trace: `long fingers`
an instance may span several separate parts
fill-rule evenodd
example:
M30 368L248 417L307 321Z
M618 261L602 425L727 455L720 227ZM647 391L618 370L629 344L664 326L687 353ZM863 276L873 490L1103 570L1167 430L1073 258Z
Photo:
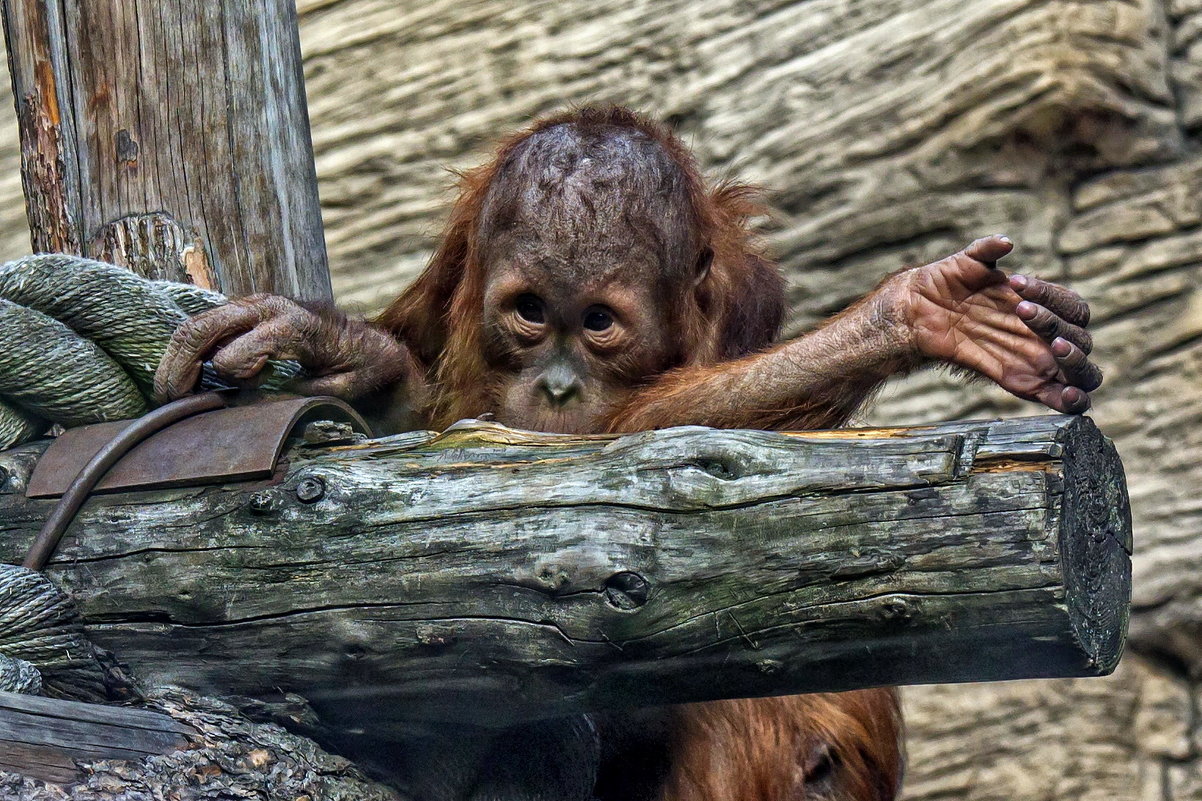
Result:
M1049 343L1058 338L1066 339L1086 354L1091 353L1093 345L1092 336L1082 327L1070 322L1045 307L1024 299L1016 307L1015 312L1033 332Z
M1063 384L1053 382L1045 387L1039 399L1051 408L1067 413L1081 413L1089 408L1090 401L1088 394L1100 386L1103 379L1102 372L1088 357L1093 344L1091 335L1082 327L1068 321L1042 306L1025 299L1016 306L1016 313L1032 331L1047 343L1056 362ZM1085 319L1088 308L1082 300L1081 305L1085 307L1085 314L1078 313L1075 319Z
M212 355L211 362L219 375L239 380L247 380L261 372L268 359L296 359L305 363L309 358L311 349L298 333L293 321L286 317L275 317L259 324L254 328L229 342Z
M1052 401L1049 405L1062 411L1079 412L1089 407L1088 393L1100 387L1103 379L1102 371L1088 357L1093 347L1092 337L1085 327L1090 319L1090 307L1081 295L1074 291L1050 282L1024 275L1012 275L1009 280L1010 287L1023 299L1016 307L1016 312L1032 331L1048 343L1065 382L1064 386L1053 385L1049 390Z
M231 303L193 317L175 331L155 375L154 395L157 401L164 402L184 396L193 390L201 372L203 362L211 352L230 337L250 331L262 318L254 307Z
M1083 327L1087 325L1090 319L1090 309L1088 304L1077 292L1058 285L1032 277L1021 275L1011 275L1010 285L1023 299L1044 307L1067 322Z
M1062 338L1056 338L1051 344L1051 350L1068 384L1079 388L1086 392L1091 392L1097 389L1103 381L1102 371L1096 365L1089 361L1086 354L1078 347L1072 343Z

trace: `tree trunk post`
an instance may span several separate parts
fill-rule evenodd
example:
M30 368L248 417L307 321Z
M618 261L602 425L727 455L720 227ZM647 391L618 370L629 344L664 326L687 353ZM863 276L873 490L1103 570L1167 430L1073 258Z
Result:
M3 0L2 8L21 139L23 181L34 250L82 255L116 263L150 277L189 281L234 296L266 291L308 299L331 299L301 65L295 5L289 0L127 3L122 0Z

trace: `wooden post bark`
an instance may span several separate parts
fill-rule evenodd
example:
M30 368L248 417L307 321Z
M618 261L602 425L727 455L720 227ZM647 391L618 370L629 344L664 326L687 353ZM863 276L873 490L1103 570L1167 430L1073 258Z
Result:
M329 299L331 294L310 141L294 5L290 0L221 0L132 3L121 0L3 0L3 15L22 146L22 171L34 250L78 254L118 263L150 277L187 280L234 296L266 290L309 299Z
M482 422L434 435L405 435L355 446L294 448L278 482L102 495L90 499L47 572L78 601L90 636L148 680L270 701L284 691L304 696L332 728L403 734L414 719L498 724L594 709L897 684L1103 674L1114 668L1123 644L1130 594L1130 515L1119 457L1088 418L1063 416L909 429L782 433L681 428L614 438L529 434ZM23 497L36 448L0 453L7 480L0 495L0 559L17 560L51 503Z
M0 771L13 771L51 782L68 782L78 780L80 772L75 762L90 762L103 759L134 760L188 747L186 735L193 732L165 715L146 710L107 706L0 692Z

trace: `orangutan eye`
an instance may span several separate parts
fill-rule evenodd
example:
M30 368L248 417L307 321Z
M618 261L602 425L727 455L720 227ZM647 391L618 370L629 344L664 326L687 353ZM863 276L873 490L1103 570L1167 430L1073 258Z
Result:
M516 299L515 308L519 316L524 320L530 323L537 324L543 324L545 320L544 308L541 300L536 296L529 294L523 294Z
M614 322L611 314L607 310L594 308L586 311L583 324L586 329L597 332L604 331L610 328Z

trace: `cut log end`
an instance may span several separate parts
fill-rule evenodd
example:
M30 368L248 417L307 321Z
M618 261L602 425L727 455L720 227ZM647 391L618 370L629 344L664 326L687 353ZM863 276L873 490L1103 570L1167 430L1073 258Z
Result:
M1130 516L1119 457L1090 420L1069 415L888 430L795 433L679 428L606 439L539 435L479 422L349 446L294 448L279 482L106 494L91 499L51 565L51 575L73 594L93 642L119 655L144 680L269 701L283 691L306 699L330 731L406 734L425 721L498 725L600 709L906 684L1101 675L1115 668L1125 634L1130 586ZM19 559L52 502L23 497L29 469L12 450L4 458L16 494L0 494L0 519L11 531L3 547Z
M1069 619L1078 643L1087 661L1085 671L1106 676L1115 669L1122 652L1128 626L1132 581L1132 528L1130 504L1120 458L1112 442L1104 437L1092 420L1084 417L1061 430L1058 438L1064 451L1064 493L1059 534Z

